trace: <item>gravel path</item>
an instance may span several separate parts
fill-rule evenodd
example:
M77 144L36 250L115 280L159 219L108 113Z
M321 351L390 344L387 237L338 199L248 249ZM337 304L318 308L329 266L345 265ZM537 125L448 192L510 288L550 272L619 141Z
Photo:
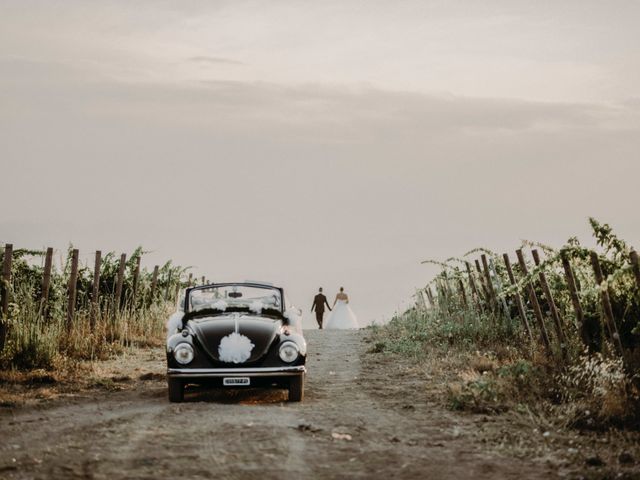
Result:
M365 352L364 332L312 331L306 333L309 344L308 377L305 402L299 404L285 403L286 393L277 391L212 392L200 391L188 393L184 404L168 404L165 382L159 380L140 382L132 389L121 392L106 392L73 399L57 400L39 407L21 408L0 413L0 478L90 478L101 479L176 478L277 479L288 478L516 478L521 479L548 478L554 473L542 463L497 456L487 452L473 434L478 425L469 417L450 412L421 398L414 379L388 372ZM162 355L158 352L153 368L163 372Z

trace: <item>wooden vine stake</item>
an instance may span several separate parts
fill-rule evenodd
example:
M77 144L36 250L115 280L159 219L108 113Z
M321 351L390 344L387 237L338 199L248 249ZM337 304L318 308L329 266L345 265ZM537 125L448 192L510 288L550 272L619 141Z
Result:
M99 309L100 276L102 259L101 258L101 251L99 250L95 252L95 262L94 267L93 286L91 300L90 323L91 332L95 327L97 314Z
M593 347L593 341L585 324L585 317L580 303L577 283L568 257L565 251L560 251L561 259L565 275L565 279L569 290L570 296L578 324L580 325L580 333L583 344L591 350Z
M176 285L175 290L174 301L177 302L179 297L181 286L181 284L180 279L179 279Z
M132 293L131 302L134 307L137 295L139 281L140 269L141 260L141 256L137 256L133 276L132 283L133 281L132 288Z
M462 279L463 278L458 278L458 286L460 294L463 304L465 308L468 306L466 293Z
M513 298L515 302L524 327L527 334L531 342L533 341L533 338L531 330L520 294L517 290L513 293ZM517 284L512 268L508 254L504 253L503 256L504 261L507 271L510 283L515 288Z
M476 259L475 262L476 269L479 275L480 282L483 292L484 296L484 300L485 306L491 308L490 305L490 295L488 290L485 284L484 277L481 266L480 265L479 260Z
M425 292L429 301L431 307L434 308L436 306L432 291L430 286L427 286L425 290Z
M567 342L561 318L556 305L544 271L540 270L538 274L539 280L545 297L549 306L551 314L554 324L558 341L563 358L567 359ZM532 255L536 266L540 266L541 262L538 250L536 249L532 249Z
M497 296L494 288L486 255L482 253L481 258L482 264L485 281L489 293L489 297L491 302L492 308L495 314L498 315L499 311L499 305L497 300Z
M164 300L167 301L168 299L169 294L169 290L172 279L172 271L170 270L168 274L167 282L165 288L164 296Z
M3 262L2 279L1 291L2 295L1 301L2 307L2 315L6 316L8 312L9 294L11 278L11 273L13 250L13 244L6 244L4 250Z
M121 306L122 296L124 277L126 262L126 254L122 252L120 259L116 282L114 305L115 312L114 313L119 311Z
M550 354L552 353L548 334L544 322L544 318L535 291L531 282L527 282L526 285L530 301L532 305L537 322L541 332L541 337L546 350ZM526 277L529 272L521 249L517 249L516 253L522 274Z
M597 253L591 250L590 257L597 284L600 288L600 295L604 316L606 320L609 336L619 353L624 359L624 353L617 327L614 317L608 291L606 285L602 285L604 281L604 277Z
M448 312L448 304L446 296L446 292L444 292L442 282L439 278L435 284L435 288L438 307L441 310L446 307Z
M472 294L471 295L474 301L479 312L483 313L483 310L480 296L469 262L465 262L465 264L468 276L470 286Z
M482 270L484 274L484 279L487 285L487 289L489 292L489 297L491 298L491 302L496 312L498 312L498 301L495 290L493 287L493 280L491 280L491 272L489 269L489 262L487 261L487 257L484 253L479 257L482 261Z
M3 349L5 344L7 331L7 319L9 299L10 289L13 248L13 244L6 244L4 251L2 277L0 280L0 301L1 305L0 326L0 353Z
M452 295L451 296L451 291L450 287L449 280L446 270L442 270L443 279L441 282L441 289L442 289L447 300L449 302Z
M45 259L44 269L41 287L41 309L43 317L46 318L48 317L48 301L50 288L52 267L53 253L53 248L49 247L46 252Z
M425 310L430 308L432 306L430 300L426 291L426 289L420 289L419 288L418 293L423 304Z
M498 308L502 307L503 312L506 319L511 323L511 318L510 311L505 298L501 293L503 289L503 286L499 275L498 274L493 258L490 258L488 265L490 271L493 275L495 286L494 288L497 287L496 294L496 300L498 303Z
M151 291L151 297L152 301L154 300L157 286L158 276L159 270L159 266L155 265L154 268L152 276Z
M632 268L638 288L640 289L640 262L638 256L638 254L633 248L630 253L630 258L632 266Z
M76 248L72 250L71 266L71 270L69 278L68 287L67 321L66 326L68 332L72 330L75 312L77 287L78 271L78 264L79 252Z

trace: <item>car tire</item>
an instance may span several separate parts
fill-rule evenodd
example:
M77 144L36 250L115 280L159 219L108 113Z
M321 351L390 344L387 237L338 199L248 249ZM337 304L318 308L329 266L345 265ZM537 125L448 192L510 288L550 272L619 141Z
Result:
M168 378L168 397L170 402L175 403L182 402L184 398L184 386L182 380L172 378Z
M299 402L304 399L304 395L305 373L292 377L291 378L289 384L289 393L288 400L291 402Z

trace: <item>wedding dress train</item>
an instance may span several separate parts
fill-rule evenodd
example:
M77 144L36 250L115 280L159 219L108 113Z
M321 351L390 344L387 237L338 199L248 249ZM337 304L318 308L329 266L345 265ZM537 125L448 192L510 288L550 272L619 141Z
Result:
M354 313L347 302L343 300L338 300L329 317L325 325L324 329L358 329L359 327L356 315Z

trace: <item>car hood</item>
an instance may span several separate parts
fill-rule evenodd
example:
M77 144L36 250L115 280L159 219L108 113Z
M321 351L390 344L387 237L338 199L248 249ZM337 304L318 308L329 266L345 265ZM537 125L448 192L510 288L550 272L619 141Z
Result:
M201 346L213 360L225 363L248 363L258 360L266 355L282 327L282 321L270 318L252 315L231 314L190 320L188 324L195 334Z

